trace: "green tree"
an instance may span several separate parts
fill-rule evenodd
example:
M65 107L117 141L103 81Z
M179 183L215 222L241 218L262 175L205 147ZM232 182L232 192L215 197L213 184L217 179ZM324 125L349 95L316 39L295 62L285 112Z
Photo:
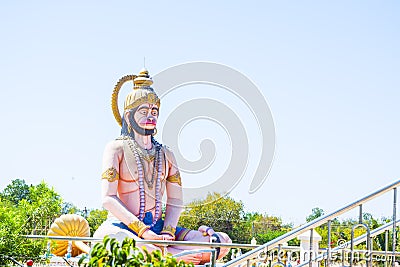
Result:
M46 234L51 224L61 213L61 208L62 200L59 194L54 191L54 189L49 187L44 181L35 186L30 187L28 199L22 199L18 204L18 208L23 212L24 212L27 219L25 223L25 227L26 234Z
M89 224L91 234L93 234L103 222L107 219L108 211L104 209L93 209L95 210L91 210L87 218L86 218Z
M313 208L312 211L311 215L307 216L306 221L309 222L310 222L324 215L324 210L320 208L316 207L317 208Z
M11 201L0 200L0 254L9 256L13 257L21 255L21 245L25 245L24 244L25 239L21 237L21 230L23 226L24 221L21 214ZM0 265L6 265L6 259L0 256ZM27 251L27 255L31 254L32 250Z
M46 246L45 241L41 240L31 240L22 236L26 234L46 234L49 226L54 219L60 215L62 199L53 189L48 187L44 182L34 186L29 186L29 192L15 204L15 197L8 198L3 196L13 196L13 194L8 194L9 190L1 192L2 197L0 201L0 254L9 256L23 260L27 258L38 259L39 255L43 254ZM12 181L11 186L6 188L13 188L13 192L24 192L25 185L23 183ZM8 262L6 258L0 256L0 265L4 265Z
M75 214L80 211L75 205L69 202L63 202L61 206L61 213L64 214Z
M293 226L288 224L286 225L283 224L281 218L265 214L255 213L248 213L246 217L249 222L251 222L252 228L252 236L256 239L259 244L263 244L276 238L292 230ZM299 242L295 239L288 242L291 245L297 245Z
M351 241L351 236L352 228L360 223L359 219L349 218L342 220L336 218L332 220L331 227L331 247L335 247L346 242ZM367 226L368 226L371 231L379 227L388 221L387 219L383 218L379 220L375 218L369 213L363 213L362 219L362 223ZM328 236L328 229L327 224L324 224L314 229L321 235L322 239L320 243L320 248L325 248L329 245L327 244ZM374 238L373 247L374 250L383 250L385 242L384 233ZM324 211L319 208L314 208L309 216L307 216L307 222L311 221L315 219L324 215ZM354 230L354 239L366 233L366 229L363 227L355 227ZM366 242L362 242L362 243L356 246L357 249L366 249ZM389 235L389 244L391 244L392 235Z
M281 218L273 216L265 215L258 213L245 213L243 203L235 200L227 196L222 197L219 193L209 194L204 200L191 202L180 217L179 225L192 229L196 229L202 225L208 225L218 231L226 232L235 243L249 243L254 236L259 244L265 243L291 230L292 225L283 225ZM297 239L290 244L296 244Z
M204 200L192 201L182 213L179 221L179 225L191 229L198 229L199 226L206 225L211 227L218 231L224 232L228 234L234 242L247 243L251 241L251 224L245 220L244 204L240 201L236 201L228 196L222 196L218 193L208 194Z
M11 184L7 185L5 189L0 193L0 198L4 200L8 200L14 204L18 204L19 201L23 199L27 199L29 195L29 187L25 182L25 180L18 179L11 181Z
M281 218L273 216L270 216L266 214L265 215L258 213L248 213L246 217L252 222L252 228L253 234L256 234L264 232L267 230L279 230L283 227Z

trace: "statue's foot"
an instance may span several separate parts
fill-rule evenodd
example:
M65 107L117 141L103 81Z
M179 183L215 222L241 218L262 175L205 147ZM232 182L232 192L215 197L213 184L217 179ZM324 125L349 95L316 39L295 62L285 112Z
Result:
M216 234L218 235L220 239L220 243L232 243L232 241L228 235L226 233L222 232L217 232ZM217 259L221 259L229 253L230 249L231 248L225 247L221 247L219 250L219 257L218 255Z
M192 253L190 254L179 256L173 256L177 259L178 263L181 259L182 260L186 263L192 263L195 265L201 264L200 263L202 259L202 254L200 253ZM173 255L181 254L187 254L184 252L190 252L190 249L188 250L177 249L176 247L170 246L168 248L167 246L167 251Z
M176 258L178 262L181 260L182 260L186 263L194 263L192 264L197 265L201 264L203 257L204 256L200 253L201 254L191 254L179 257Z
M232 243L232 241L226 233L220 232L215 232L212 227L206 226L207 225L203 225L198 228L198 231L204 236L209 236L212 242L221 243ZM228 254L230 249L226 247L224 248L216 247L217 260L222 258Z
M215 234L212 234L211 239L213 243L221 243L221 240L218 234L217 233L213 233ZM219 259L221 247L215 247L216 253L216 259Z
M205 226L201 226L198 231L192 230L187 233L184 239L184 241L204 242L209 243L211 238L220 243L232 243L232 241L226 233L220 232L215 232L212 228ZM204 249L203 246L196 247L184 245L174 246L174 249L177 249L181 251L189 251L195 249ZM230 247L221 247L216 250L219 250L219 254L217 259L221 259L228 254ZM200 264L210 262L211 252L201 253L201 259ZM172 253L174 255L180 252ZM172 249L170 246L168 250ZM212 236L215 234L217 236ZM197 255L196 258L197 261Z
M222 232L214 232L214 234L212 234L210 238L212 238L214 244L215 243L232 243L232 241L227 234L226 234ZM230 249L226 247L215 247L216 251L216 259L219 260L223 258L223 257L227 255ZM200 263L201 264L205 264L210 262L211 258L211 253L203 253L202 255L202 259Z

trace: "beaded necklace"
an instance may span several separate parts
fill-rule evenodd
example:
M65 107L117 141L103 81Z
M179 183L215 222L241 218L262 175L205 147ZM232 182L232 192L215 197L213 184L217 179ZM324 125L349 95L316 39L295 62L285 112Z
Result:
M135 140L131 138L127 138L128 144L130 148L134 155L137 166L138 173L139 189L140 200L139 215L139 220L143 221L145 213L145 196L144 179L148 185L151 190L153 181L154 183L154 178L157 174L155 193L156 200L155 207L155 213L152 224L151 223L150 228L156 224L161 211L161 183L162 167L161 146L158 142L152 139L152 143L155 148L155 152L156 156L155 155L154 163L153 172L151 180L151 188L149 182L147 178L145 178L145 173L140 155L139 154L133 143Z
M155 147L154 143L151 149L144 149L141 147L140 147L138 143L134 140L133 144L134 144L135 149L139 155L141 159L143 159L149 162L154 161L156 152Z

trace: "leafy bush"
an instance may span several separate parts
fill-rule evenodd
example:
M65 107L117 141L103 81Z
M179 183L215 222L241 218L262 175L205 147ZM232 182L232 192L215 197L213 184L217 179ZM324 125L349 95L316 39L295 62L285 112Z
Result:
M46 229L54 218L60 214L61 197L51 188L43 182L37 185L26 185L25 180L15 180L0 193L0 266L6 265L10 263L9 256L19 261L24 261L28 259L38 260L45 252L46 244L46 240L33 240L25 238L23 235L30 234L46 234Z
M143 249L144 253L140 251L140 249L135 246L135 239L126 238L121 244L114 238L106 236L103 240L103 243L99 243L95 244L90 254L90 258L83 257L78 261L79 266L88 267L96 267L100 266L105 267L109 266L122 267L138 267L143 266L150 267L154 266L159 267L193 267L193 264L187 264L182 260L178 262L170 253L165 256L163 256L160 250L155 250L150 253L145 249Z
M89 214L86 218L89 224L90 228L90 232L93 233L97 230L100 225L107 219L108 211L104 209L93 209L95 210L91 210Z

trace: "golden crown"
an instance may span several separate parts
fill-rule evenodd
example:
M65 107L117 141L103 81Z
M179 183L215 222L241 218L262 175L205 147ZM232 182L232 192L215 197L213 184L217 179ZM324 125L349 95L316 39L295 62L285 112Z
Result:
M122 126L122 120L121 115L119 111L118 104L118 95L120 90L122 86L125 82L133 80L133 92L128 94L125 100L124 107L124 111L132 109L137 107L145 103L157 104L160 108L160 100L154 90L151 86L154 83L150 77L147 69L142 69L138 75L127 75L121 78L117 83L114 88L112 95L112 110L115 118L119 125Z

